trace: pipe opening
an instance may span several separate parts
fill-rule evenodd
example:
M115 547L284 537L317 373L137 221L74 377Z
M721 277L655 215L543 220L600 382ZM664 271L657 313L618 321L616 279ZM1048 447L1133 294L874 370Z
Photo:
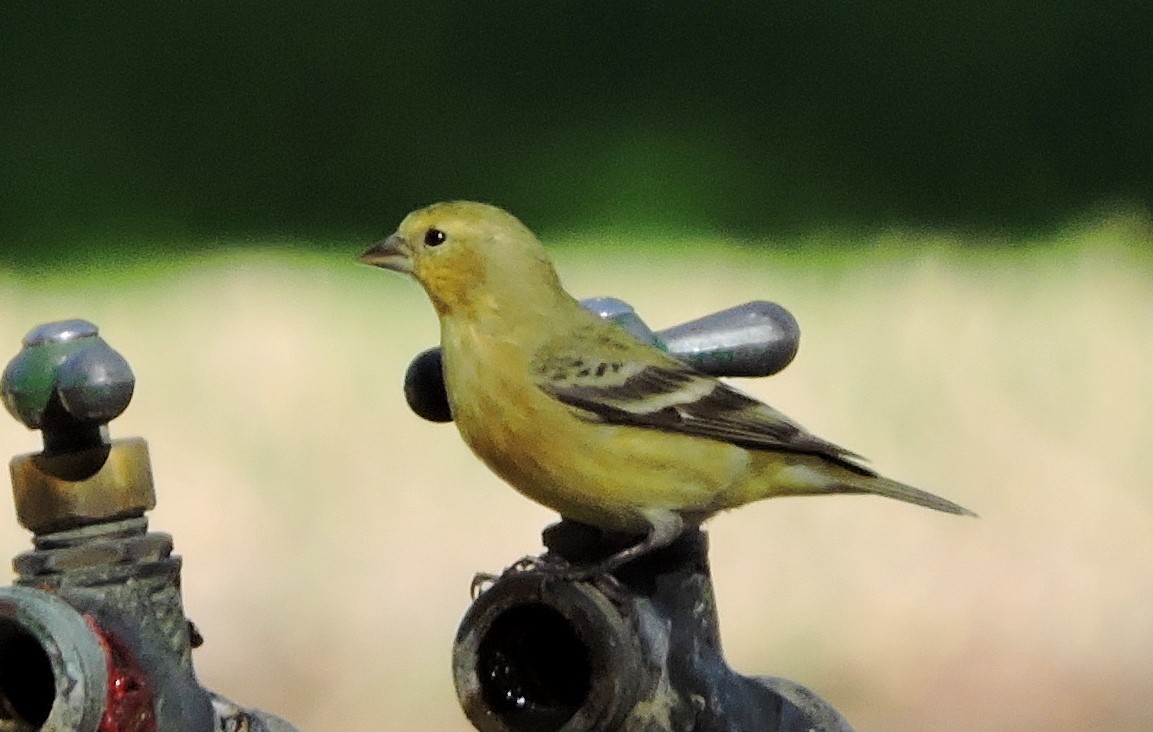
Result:
M592 678L589 650L568 620L556 610L544 604L530 603L513 607L501 614L491 625L478 647L477 670L484 700L488 707L509 729L553 732L560 729L584 704L590 692Z
M38 639L21 625L8 618L0 618L0 732L15 730L40 729L47 720L52 710L56 692L54 674L50 658Z

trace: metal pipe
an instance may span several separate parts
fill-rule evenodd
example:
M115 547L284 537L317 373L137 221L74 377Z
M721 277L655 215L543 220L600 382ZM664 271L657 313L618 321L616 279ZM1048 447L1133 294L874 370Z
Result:
M472 724L483 732L592 732L596 730L643 732L851 732L851 727L828 703L795 682L769 677L745 677L731 670L723 657L707 556L707 537L701 530L690 530L670 546L621 567L612 575L586 581L570 579L572 567L592 564L637 540L566 520L544 531L547 554L513 567L480 594L463 619L454 644L454 675L459 701Z
M97 732L104 712L107 688L106 662L102 646L83 615L62 599L44 591L16 586L0 588L0 730L26 732L32 730L74 730L78 732Z
M201 640L184 612L181 594L181 558L173 554L172 536L148 530L146 514L156 503L147 443L140 438L109 440L107 424L129 406L135 379L126 361L100 338L96 326L86 321L71 320L37 326L24 338L22 351L9 363L0 379L0 394L9 412L28 427L42 431L44 450L12 458L10 468L18 521L33 533L33 549L15 557L16 586L0 589L0 732L295 732L290 725L270 715L239 707L205 690L195 678L191 651Z

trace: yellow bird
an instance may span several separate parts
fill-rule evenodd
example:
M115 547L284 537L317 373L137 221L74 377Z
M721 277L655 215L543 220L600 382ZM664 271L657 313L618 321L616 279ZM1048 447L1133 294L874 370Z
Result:
M521 221L497 207L473 202L438 203L407 215L396 232L363 253L360 261L413 276L425 289L439 315L445 384L453 419L464 441L487 466L521 493L569 518L608 530L644 535L645 539L613 556L599 567L603 572L675 540L687 525L696 525L718 512L772 496L839 493L872 493L955 514L975 515L959 505L919 489L880 476L858 462L857 455L813 435L771 407L710 376L698 372L658 348L641 343L623 329L588 312L564 290L545 248Z

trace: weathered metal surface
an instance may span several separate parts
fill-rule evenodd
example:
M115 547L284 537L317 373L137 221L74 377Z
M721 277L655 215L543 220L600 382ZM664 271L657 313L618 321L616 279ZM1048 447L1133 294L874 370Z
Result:
M294 732L293 728L275 717L251 710L222 711L225 702L200 686L193 671L191 649L202 641L184 613L180 587L181 563L169 534L149 533L145 513L156 505L148 448L143 439L109 440L106 423L127 408L135 381L127 362L98 337L96 326L82 320L49 323L29 331L22 351L9 363L0 382L0 392L9 411L27 426L43 432L44 451L14 458L10 466L19 522L34 532L34 549L15 557L16 586L0 589L0 732Z
M707 539L699 530L689 531L672 545L621 567L614 574L585 581L572 579L573 567L594 564L636 540L567 521L545 530L546 555L517 564L481 593L464 618L454 646L454 677L460 702L470 721L482 732L590 732L609 729L624 732L851 732L851 727L832 707L804 687L782 679L744 677L729 668L722 654L707 556Z
M0 588L0 729L23 732L33 730L97 732L104 712L107 676L105 655L98 639L92 634L84 616L61 598L32 588L14 586Z
M10 470L18 520L26 528L38 533L49 533L100 522L140 516L155 506L155 495L147 446L143 439L134 438L113 441L109 444L68 452L24 454L11 459Z
M213 732L297 732L294 727L279 717L260 710L245 708L217 695L213 695L213 707L217 717Z

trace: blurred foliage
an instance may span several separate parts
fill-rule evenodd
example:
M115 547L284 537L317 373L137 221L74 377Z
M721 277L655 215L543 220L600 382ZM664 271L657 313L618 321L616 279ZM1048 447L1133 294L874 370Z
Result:
M500 203L544 230L626 227L747 236L835 227L853 229L902 224L990 230L1046 228L1099 205L1144 208L1153 200L1153 148L1147 140L1153 105L1152 7L1132 1L925 5L910 3L661 3L636 1L384 3L349 0L287 4L261 0L60 4L16 1L0 4L0 245L7 260L34 261L87 241L148 240L153 249L228 236L365 237L390 229L407 209L435 200L465 196Z

